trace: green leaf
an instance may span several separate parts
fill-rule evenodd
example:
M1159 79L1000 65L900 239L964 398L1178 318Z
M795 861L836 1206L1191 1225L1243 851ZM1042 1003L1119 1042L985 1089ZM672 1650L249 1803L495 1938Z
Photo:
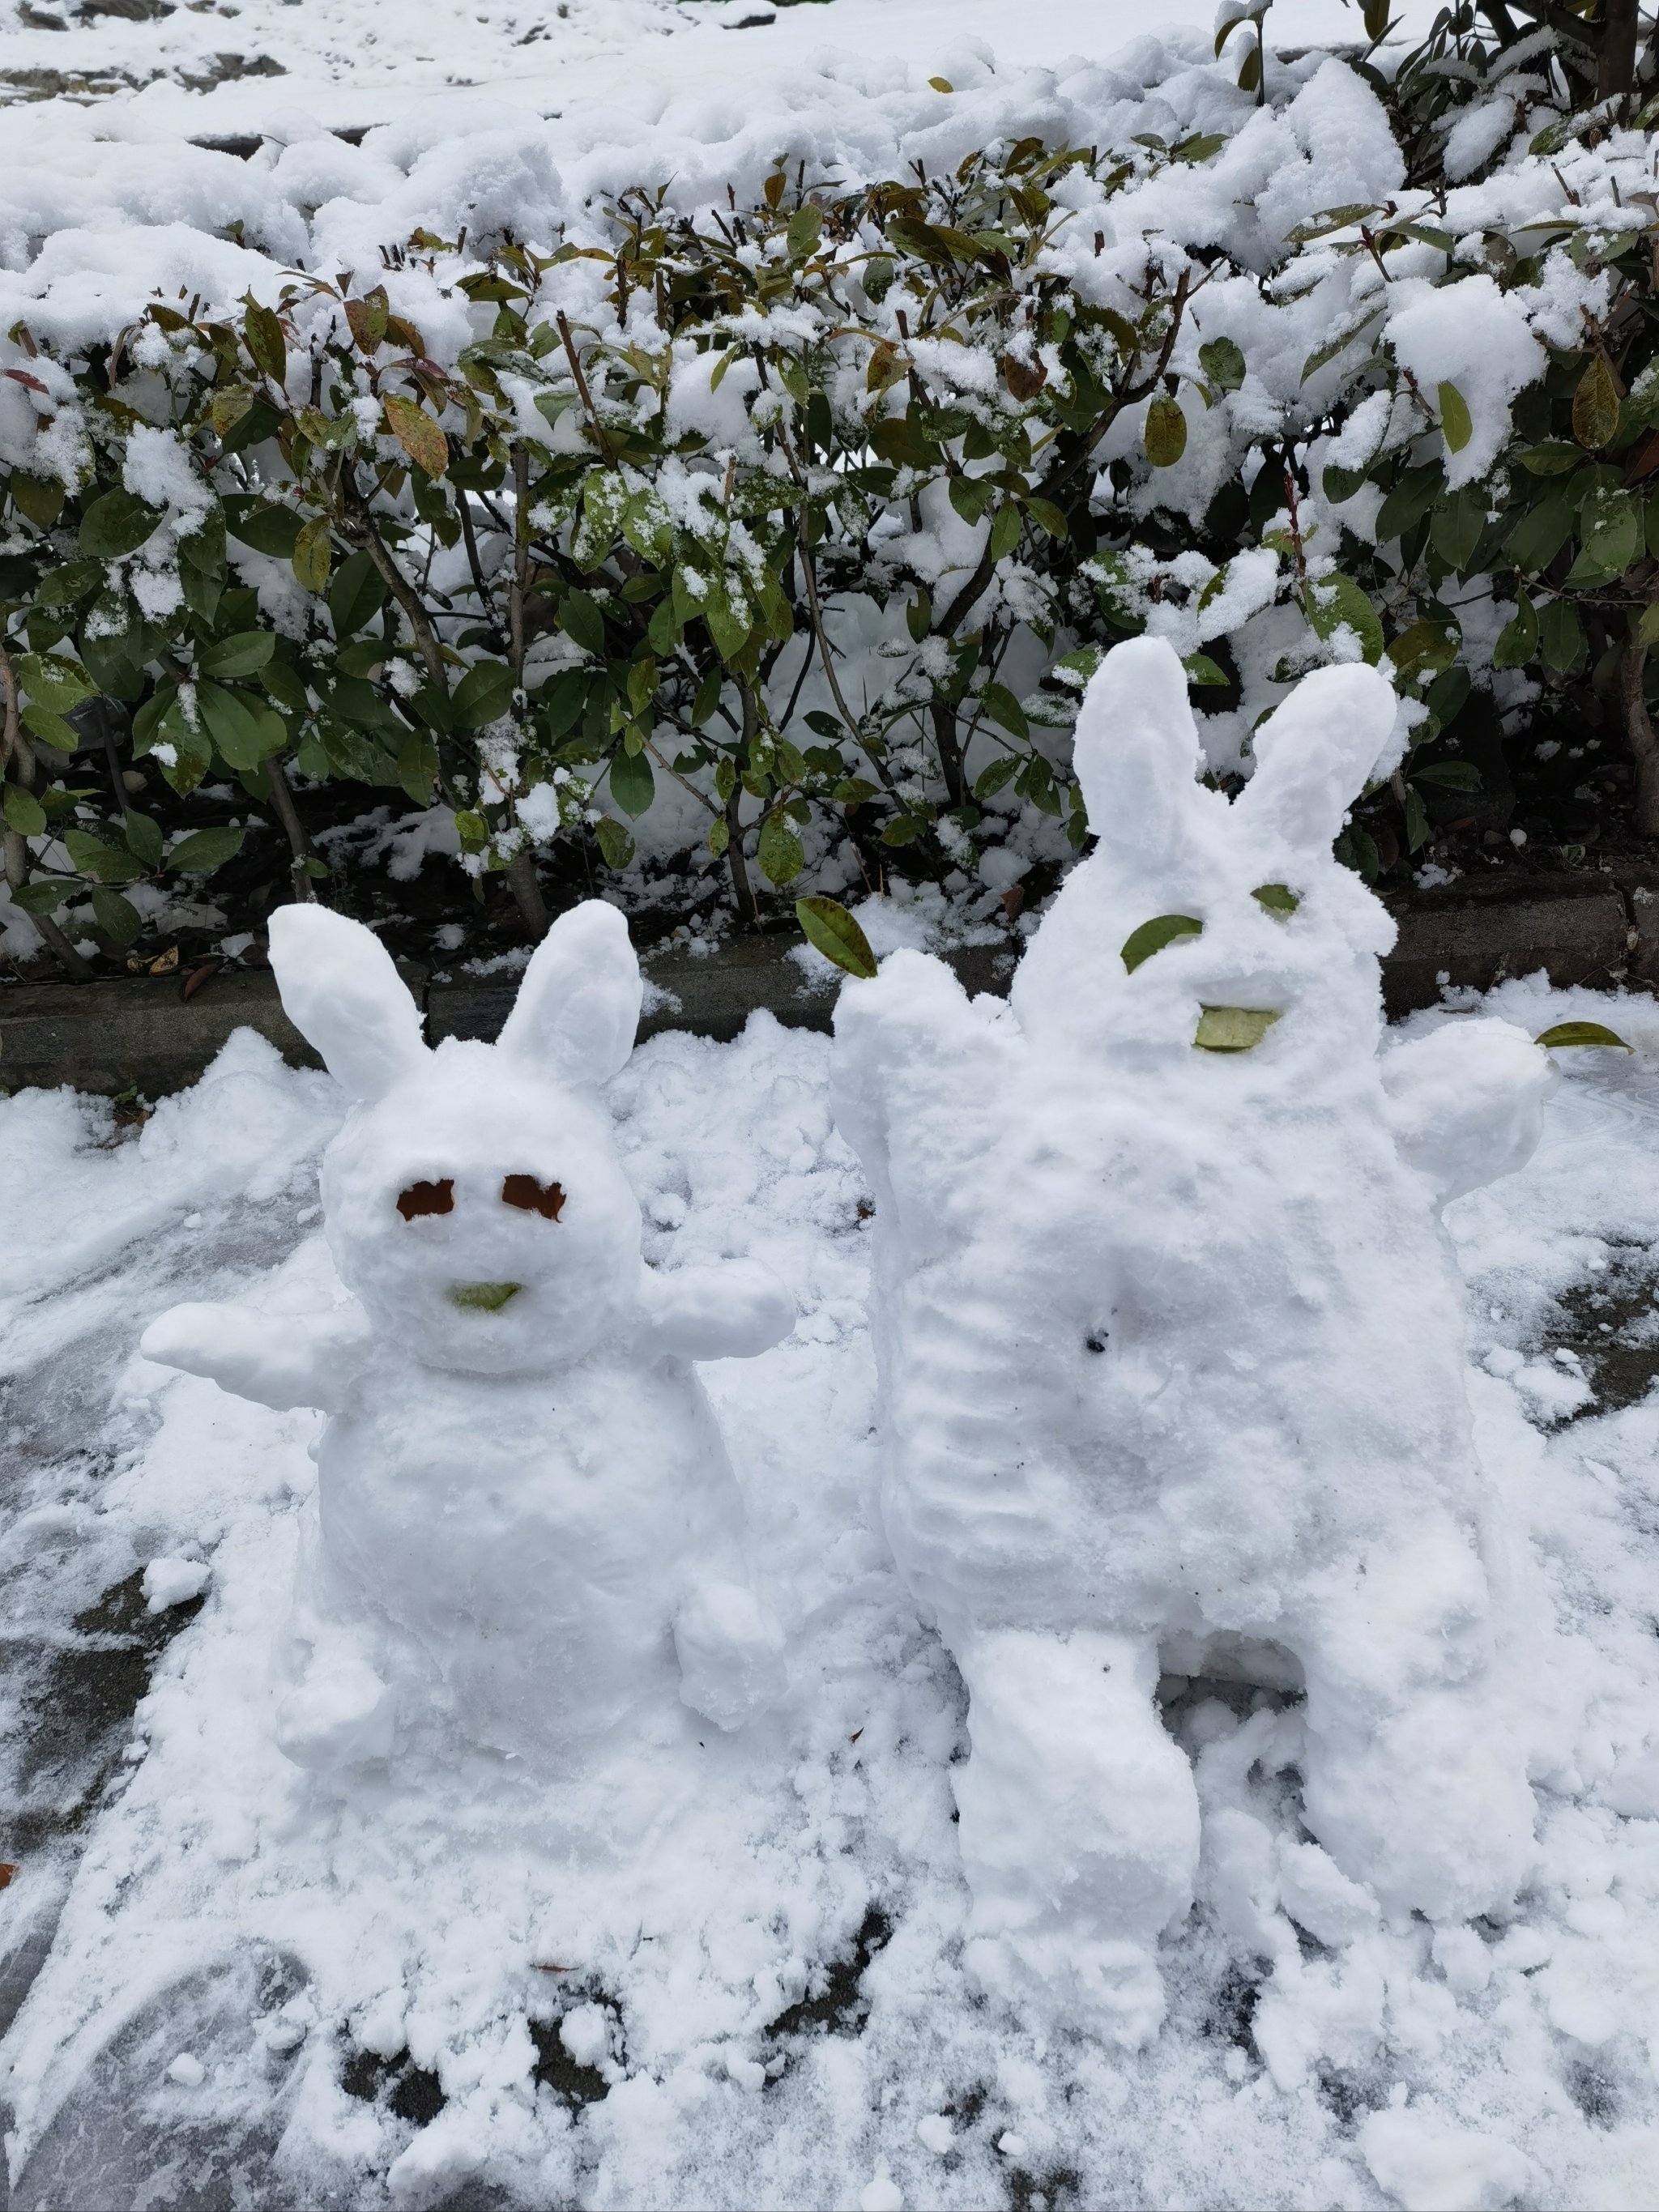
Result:
M305 522L298 532L290 558L295 577L307 592L320 594L326 588L332 557L330 518L325 514L319 514Z
M122 557L139 549L152 535L161 520L161 512L119 485L102 494L89 505L83 514L79 533L80 550L89 557L105 561Z
M1405 470L1383 500L1377 516L1376 529L1379 544L1405 535L1422 517L1444 490L1443 474L1437 465L1427 464Z
M595 657L603 659L605 651L605 632L604 617L596 599L586 592L574 590L566 593L557 605L561 628L580 648Z
M1399 677L1408 678L1415 675L1437 673L1455 658L1459 639L1449 623L1424 619L1413 623L1388 646L1389 655Z
M327 599L337 637L343 639L363 629L386 603L387 588L370 555L365 551L350 555L337 570Z
M1121 955L1127 972L1131 974L1149 957L1180 937L1201 934L1204 925L1200 919L1183 915L1175 914L1158 916L1138 927L1123 944Z
M1577 666L1585 653L1585 640L1582 622L1577 609L1567 600L1559 599L1549 601L1539 615L1540 653L1545 665L1554 672L1565 674Z
M1179 461L1185 449L1188 435L1186 420L1178 401L1166 394L1152 399L1148 410L1145 430L1145 447L1148 459L1154 467L1168 467Z
M804 259L816 251L821 236L823 223L822 210L815 205L806 204L799 209L789 219L786 233L787 250L791 259Z
M3 811L5 823L9 830L27 837L43 835L47 829L47 817L37 798L15 783L6 783L3 791Z
M878 962L858 921L843 906L826 896L810 896L797 900L795 909L798 921L809 942L833 963L850 975L864 980L872 979L878 973Z
M56 526L66 496L64 485L55 479L45 478L17 470L9 476L9 487L12 501L25 519L44 531Z
M1609 443L1618 430L1620 392L1607 358L1598 351L1592 356L1577 387L1572 402L1572 422L1574 434L1582 447L1596 451Z
M611 790L615 801L630 817L638 818L647 811L655 796L654 775L649 757L642 750L631 754L620 748L611 757L610 766Z
M617 871L627 866L634 856L635 848L634 838L623 825L609 816L605 816L594 826L594 833L605 864ZM718 826L725 828L723 821Z
M931 597L925 587L918 586L916 599L907 603L905 612L907 629L914 643L921 644L927 636L931 626L933 609Z
M1252 1049L1280 1018L1279 1010L1260 1010L1226 1006L1204 1006L1194 1039L1194 1048L1214 1052L1237 1052Z
M200 716L222 758L234 769L252 769L287 744L287 729L275 712L247 692L230 690L205 679L198 685L198 705Z
M1571 1021L1551 1027L1533 1040L1537 1045L1551 1048L1613 1048L1633 1052L1633 1048L1610 1029L1592 1021Z
M773 884L781 888L799 875L804 865L804 850L796 830L781 806L774 806L762 820L757 839L757 856L761 870Z
M1572 532L1575 519L1575 509L1565 495L1558 491L1532 505L1510 531L1504 541L1504 552L1518 570L1526 574L1538 574L1550 564Z
M1021 763L1018 755L1004 754L996 757L981 770L973 787L973 796L981 805L1006 785L1018 772Z
M999 683L987 683L980 697L985 713L993 722L1023 741L1028 741L1030 737L1029 720L1018 702L1006 688Z
M44 576L35 594L36 604L47 608L74 605L103 581L104 571L100 562L85 559L65 563Z
M12 889L9 893L11 902L27 914L49 913L66 899L78 893L82 887L75 878L60 877L43 878Z
M1299 896L1283 884L1273 883L1256 887L1250 895L1268 912L1281 916L1289 916L1298 909L1300 902Z
M1516 611L1498 634L1492 650L1492 664L1495 668L1504 669L1522 666L1531 660L1538 648L1539 626L1535 610L1528 596L1522 592L1517 597Z
M477 730L507 716L512 709L514 686L512 671L505 663L493 660L480 660L470 666L453 690L451 700L454 727Z
M81 664L52 654L25 653L17 657L15 668L21 684L33 701L61 716L96 695L96 687Z
M240 852L245 833L240 829L216 827L199 829L185 836L165 856L164 866L176 872L209 872L222 865Z
M160 824L151 817L136 809L129 809L124 818L123 833L128 850L149 870L161 866L163 840Z
M257 366L279 386L285 383L287 360L286 337L279 317L273 310L246 295L243 323L243 337L249 354Z
M1577 447L1560 441L1550 441L1522 449L1514 457L1517 462L1533 474L1547 477L1564 474L1581 465L1582 453Z
M1462 710L1470 694L1471 678L1468 668L1460 662L1454 662L1443 670L1430 685L1424 696L1424 702L1430 713L1443 729L1449 726Z
M1194 134L1170 149L1170 161L1191 164L1205 161L1221 150L1229 142L1224 134Z
M993 520L989 540L989 549L994 561L999 561L1012 554L1018 544L1021 529L1021 518L1018 506L1012 500L1007 500L998 510Z
M1241 388L1245 380L1247 365L1244 355L1234 341L1223 336L1207 342L1200 347L1198 359L1206 378L1219 392L1227 392Z
M1058 542L1065 542L1070 536L1069 524L1062 510L1054 503L1040 496L1031 495L1024 501L1026 514L1051 538Z
M1486 527L1486 494L1474 485L1466 485L1445 496L1434 509L1431 526L1431 542L1450 568L1462 575L1473 560Z
M233 680L252 674L264 668L274 654L276 641L274 633L253 630L235 633L216 641L198 655L199 672L216 680Z
M1442 788L1467 793L1480 789L1481 781L1479 770L1472 762L1455 760L1429 764L1414 770L1415 780Z
M143 919L130 902L117 891L98 885L91 890L91 902L96 921L105 933L118 945L125 945L132 943L142 932Z
M143 864L129 853L83 830L67 828L62 833L63 841L78 872L96 881L117 884L131 882L144 872Z
M1411 853L1417 853L1426 841L1430 833L1429 817L1420 793L1414 785L1408 785L1406 791L1403 807L1407 848Z
M1460 452L1468 444L1473 433L1472 421L1467 403L1455 384L1443 380L1437 386L1437 398L1443 439L1448 450L1454 453Z
M978 522L994 495L995 489L987 479L957 474L949 479L947 495L953 508L962 519L971 526Z
M1230 681L1225 671L1212 659L1201 652L1194 652L1182 657L1182 665L1190 684L1200 687L1225 686Z
M1346 627L1358 637L1364 663L1375 666L1382 656L1384 641L1381 622L1367 595L1354 580L1339 572L1310 584L1307 615L1310 628L1322 641L1331 638L1340 628Z
M227 528L230 535L258 552L272 558L290 559L300 535L302 520L294 509L276 502L256 505L238 517L227 516Z
M1643 542L1642 516L1628 491L1599 489L1592 492L1581 514L1582 550L1566 579L1570 586L1594 585L1621 574L1641 553Z
M61 752L73 754L81 741L75 729L63 716L36 702L22 709L21 720L25 727L38 743Z

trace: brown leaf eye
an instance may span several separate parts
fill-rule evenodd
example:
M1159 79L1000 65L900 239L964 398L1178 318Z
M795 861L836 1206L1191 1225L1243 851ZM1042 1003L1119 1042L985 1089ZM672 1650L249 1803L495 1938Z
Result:
M421 1216L448 1214L453 1208L453 1185L452 1177L438 1181L416 1182L401 1193L397 1201L398 1210L406 1222Z
M544 1185L531 1175L520 1173L507 1176L502 1184L501 1197L504 1203L526 1211L533 1211L550 1221L557 1221L566 1198L562 1186L556 1182Z

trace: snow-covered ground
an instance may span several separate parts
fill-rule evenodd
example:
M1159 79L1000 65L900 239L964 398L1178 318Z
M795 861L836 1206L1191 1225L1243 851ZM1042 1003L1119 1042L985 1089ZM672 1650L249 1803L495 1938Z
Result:
M793 1649L788 1703L732 1740L688 1720L679 1742L550 1801L462 1773L334 1797L282 1760L269 1737L270 1646L285 1611L315 1416L268 1413L136 1357L142 1324L180 1296L240 1297L280 1316L314 1302L331 1270L317 1223L315 1162L343 1103L327 1078L289 1071L244 1033L198 1085L123 1136L103 1103L38 1091L0 1103L8 1189L3 1316L12 1781L30 1843L4 1902L9 1952L58 1934L9 2046L17 2205L386 2202L548 2204L1650 2205L1659 2193L1659 1419L1651 1297L1659 1267L1659 1009L1514 982L1486 1004L1533 1031L1574 1016L1612 1020L1638 1052L1566 1054L1542 1149L1528 1170L1458 1203L1449 1218L1468 1284L1475 1404L1514 1539L1507 1610L1533 1714L1542 1863L1513 1920L1463 1929L1368 1925L1321 1893L1298 1855L1296 1711L1214 1684L1165 1681L1166 1718L1195 1754L1209 1826L1229 1807L1264 1824L1266 1856L1206 1852L1199 1911L1164 1951L1171 2018L1152 2049L1131 2057L988 2009L964 1980L949 1767L964 1751L960 1684L891 1572L875 1516L863 1190L826 1105L828 1041L760 1018L731 1046L667 1036L642 1047L609 1096L656 1261L755 1254L797 1289L800 1324L773 1353L708 1369ZM187 1609L131 1723L88 1649L167 1627L173 1602Z
M1170 0L1151 11L1129 0L1044 0L1017 11L1005 0L471 0L463 8L439 0L404 0L392 11L371 0L242 0L240 5L100 7L65 0L0 0L0 95L100 99L144 91L142 111L196 134L275 125L301 109L333 125L382 122L420 95L478 87L549 113L645 76L715 93L780 67L798 75L827 52L840 61L899 62L933 74L967 40L988 43L1010 64L1052 67L1070 56L1104 57L1139 37L1187 27L1209 32L1214 11L1208 0ZM1274 0L1270 33L1277 45L1364 43L1358 9L1341 0ZM1435 11L1423 0L1397 11L1402 33L1426 28Z

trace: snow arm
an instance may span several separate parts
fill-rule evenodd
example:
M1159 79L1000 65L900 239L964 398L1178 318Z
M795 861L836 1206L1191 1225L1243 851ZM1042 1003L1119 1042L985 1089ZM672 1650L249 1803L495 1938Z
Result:
M363 1361L370 1335L368 1320L357 1307L301 1316L261 1313L229 1304L190 1304L172 1308L149 1324L139 1345L143 1358L212 1380L229 1393L277 1410L304 1407L334 1412Z
M831 1087L835 1118L842 1135L856 1152L875 1202L878 1220L900 1237L914 1261L926 1261L950 1247L958 1236L965 1195L970 1204L974 1173L1005 1136L1009 1088L1023 1053L1024 1040L1006 1009L986 999L970 1000L948 965L929 955L902 949L887 957L876 980L845 985L836 1003Z
M1545 1095L1554 1074L1547 1054L1516 1025L1491 1018L1447 1024L1386 1053L1380 1069L1391 1124L1401 1156L1431 1181L1442 1204L1524 1166L1540 1139Z
M769 1349L793 1330L798 1315L794 1298L770 1271L757 1262L739 1260L711 1266L691 1266L665 1274L647 1272L642 1293L651 1329L661 1348L677 1356L695 1360L753 1357Z

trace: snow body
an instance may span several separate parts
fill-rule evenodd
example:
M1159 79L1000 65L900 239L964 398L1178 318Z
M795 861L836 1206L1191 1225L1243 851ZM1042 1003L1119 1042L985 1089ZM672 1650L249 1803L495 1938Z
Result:
M448 1039L428 1053L416 1009L389 957L366 927L316 908L289 907L272 917L271 954L287 1011L357 1103L323 1161L322 1190L328 1241L353 1304L283 1331L235 1307L182 1305L150 1325L144 1352L270 1407L316 1406L332 1415L318 1447L318 1499L285 1640L278 1741L296 1762L327 1771L453 1736L509 1754L568 1760L683 1701L729 1729L782 1690L781 1634L748 1577L740 1495L693 1359L759 1353L793 1326L793 1303L765 1270L744 1261L655 1276L641 1259L641 1219L596 1091L629 1056L641 988L621 915L592 902L562 917L532 959L498 1044Z
M836 1021L836 1110L876 1192L875 1329L885 1446L884 1520L901 1567L957 1659L970 1693L971 1759L956 1772L962 1854L973 1898L969 1960L988 1988L1087 2011L1124 2041L1144 2039L1163 2015L1156 1942L1191 1908L1200 1819L1191 1771L1154 1704L1160 1669L1306 1686L1305 1824L1340 1869L1389 1911L1455 1919L1506 1903L1530 1863L1533 1804L1498 1684L1457 1273L1438 1215L1449 1197L1522 1164L1537 1142L1547 1059L1511 1024L1475 1020L1382 1054L1379 963L1394 927L1376 899L1330 852L1347 806L1388 745L1395 706L1383 678L1358 665L1312 674L1256 733L1257 772L1236 804L1194 781L1200 754L1180 661L1164 641L1120 645L1090 686L1076 755L1098 846L1071 874L1017 971L1009 1006L967 998L942 963L905 951L841 996ZM1205 1007L1275 1014L1253 1048L1194 1049ZM1175 914L1203 923L1133 966L1120 951L1144 923Z

